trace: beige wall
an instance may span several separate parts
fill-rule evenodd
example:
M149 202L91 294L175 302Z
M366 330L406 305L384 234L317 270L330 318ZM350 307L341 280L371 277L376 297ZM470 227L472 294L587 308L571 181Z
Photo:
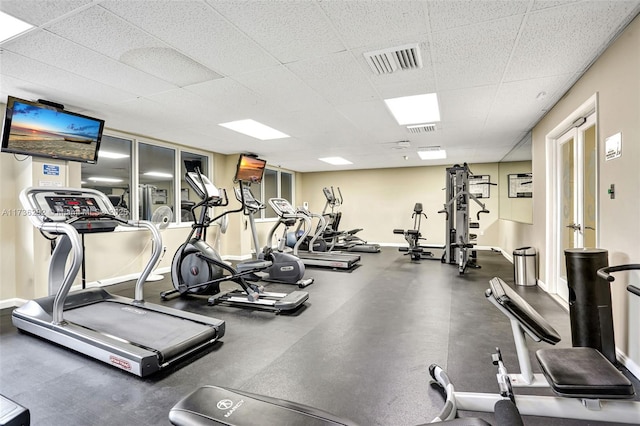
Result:
M444 215L436 213L443 209L445 202L446 166L426 166L409 168L305 173L302 188L303 197L297 204L307 201L312 211L321 212L326 201L322 191L323 187L340 187L344 200L340 228L346 230L357 228L364 228L358 235L368 241L386 244L406 244L402 235L393 234L393 229L406 229L413 228L412 214L415 203L421 202L428 219L422 220L421 233L427 239L426 244L444 245L446 236ZM491 246L497 244L498 228L498 194L496 187L492 186L490 199L480 199L491 213L481 215L479 229L471 230L478 235L477 245ZM498 165L494 164L470 164L470 170L477 175L490 175L493 182L498 178ZM471 202L471 216L474 220L480 206Z
M594 94L598 96L597 111L598 116L597 133L599 148L599 205L599 246L609 250L609 264L640 263L640 202L640 181L638 170L640 166L640 77L640 18L636 18L617 40L592 66L533 130L534 220L530 232L523 226L514 225L512 231L530 237L534 245L539 248L541 264L540 272L542 281L550 283L553 278L545 275L546 258L545 243L547 207L545 197L537 195L545 193L547 168L545 139L548 133ZM625 283L640 284L640 273L634 272L620 273L612 287L616 344L636 365L640 365L640 300L625 291ZM604 139L619 132L623 134L622 158L604 162ZM614 200L609 199L607 192L608 184L615 184L616 195Z

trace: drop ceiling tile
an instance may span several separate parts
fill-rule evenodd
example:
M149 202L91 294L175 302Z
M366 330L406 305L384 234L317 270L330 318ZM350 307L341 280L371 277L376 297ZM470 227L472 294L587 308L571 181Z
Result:
M81 76L71 74L66 71L13 53L5 50L2 54L2 74L20 79L24 81L51 88L51 93L73 93L80 94L88 99L96 99L105 104L116 104L135 97L134 94L121 90L117 87L109 86Z
M493 105L487 108L487 126L508 127L518 122L520 129L524 131L533 126L552 104L550 102L556 103L553 95L564 86L564 82L572 75L562 75L558 76L512 82L502 84L497 91Z
M394 42L399 39L405 39L427 33L427 22L424 12L424 2L414 1L373 1L369 2L347 1L335 1L331 2L319 2L320 6L325 12L341 37L349 48L356 48L381 43L391 43L388 47L394 46Z
M302 1L228 1L208 0L208 3L243 32L281 62L288 63L308 58L317 57L344 50L345 48L339 37L335 34L329 21L316 2Z
M431 1L427 3L430 24L432 32L437 32L449 29L473 25L484 22L489 22L517 15L521 15L525 13L530 2L529 0L480 1L475 0L455 1L444 0L440 1Z
M107 9L156 38L173 47L198 62L221 74L230 75L276 65L279 63L264 51L261 47L205 3L192 1L108 1L103 4Z
M586 66L606 47L610 38L619 31L621 24L628 22L625 18L638 8L638 2L619 1L589 1L580 3L580 8L571 4L567 6L547 9L529 15L505 75L505 81L510 81L572 73L578 71L584 71Z
M471 26L439 32L433 35L433 58L437 81L439 90L448 90L500 83L502 77L518 34L521 17L503 19L480 25Z
M376 101L348 104L342 104L335 109L346 118L351 123L364 134L369 135L372 141L385 141L388 137L392 137L398 134L408 136L405 127L399 126L385 105L382 101L376 100Z
M134 49L147 48L168 47L167 45L99 6L94 6L71 17L49 24L44 28L55 34L117 60L125 53Z
M38 26L59 18L75 10L94 3L92 0L49 0L45 1L41 0L2 0L0 3L0 10L33 25Z
M270 102L280 105L281 109L285 111L295 111L312 107L327 103L321 96L307 85L297 76L284 66L281 65L256 71L235 76L234 79L252 91L258 94Z
M498 87L497 85L491 85L455 90L445 90L438 92L438 98L442 121L450 124L463 125L463 123L473 121L481 123L485 121L488 113L493 103Z
M315 58L285 65L289 69L330 103L334 105L372 100L379 98L368 79L350 52L343 52L320 58Z
M10 41L3 45L4 49L83 77L142 96L156 92L168 90L176 86L169 83L139 71L123 64L111 58L102 55L56 35L42 30L35 30L24 36Z
M185 87L184 89L201 97L213 103L211 107L215 110L224 109L225 116L232 120L251 118L256 114L274 107L271 103L231 78L223 78Z

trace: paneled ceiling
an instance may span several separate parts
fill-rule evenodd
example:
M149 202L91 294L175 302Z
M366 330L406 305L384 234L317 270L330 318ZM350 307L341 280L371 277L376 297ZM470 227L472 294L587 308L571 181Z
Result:
M67 109L105 119L105 127L226 154L253 151L274 165L301 172L501 161L535 125L640 11L640 1L525 0L521 1L257 1L223 0L179 1L1 0L0 10L36 26L31 31L0 44L0 102L10 95L28 99L46 99L64 104ZM438 94L441 119L432 132L412 133L397 124L382 100L425 93ZM363 53L410 44L418 47L423 67L377 76L369 66ZM289 134L290 138L262 141L226 129L217 124L250 118ZM416 153L420 148L438 146L447 150L446 160L420 160ZM318 161L319 157L341 156L354 164L337 167ZM520 150L511 160L527 159L527 150Z

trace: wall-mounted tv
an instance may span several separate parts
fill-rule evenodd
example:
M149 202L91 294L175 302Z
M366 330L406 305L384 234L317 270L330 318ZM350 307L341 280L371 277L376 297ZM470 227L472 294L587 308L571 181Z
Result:
M240 181L244 182L257 183L261 183L266 163L266 161L251 155L241 154L238 163L235 178L235 182Z
M10 153L90 163L96 163L104 125L102 120L67 111L60 105L29 101L9 96L7 101L2 138L1 151Z

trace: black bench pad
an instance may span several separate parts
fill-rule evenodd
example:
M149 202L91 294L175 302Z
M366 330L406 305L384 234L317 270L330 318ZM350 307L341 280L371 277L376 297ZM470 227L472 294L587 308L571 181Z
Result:
M542 349L537 351L536 356L548 381L554 391L560 396L580 398L607 399L620 399L631 398L635 395L631 382L596 349L585 347L572 347L574 348Z
M498 277L494 277L490 282L490 289L486 294L487 298L493 296L497 302L514 316L527 328L543 341L550 344L557 344L561 339L559 333L526 301Z

